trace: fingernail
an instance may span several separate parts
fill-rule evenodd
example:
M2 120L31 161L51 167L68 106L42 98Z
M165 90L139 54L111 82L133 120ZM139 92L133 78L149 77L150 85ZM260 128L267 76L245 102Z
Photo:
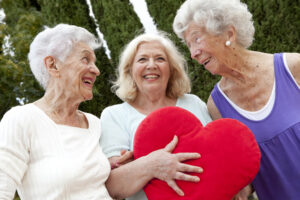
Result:
M195 177L194 180L195 182L199 182L200 180L200 178L199 177Z
M184 196L184 193L182 192L181 191L180 196Z
M199 167L197 172L200 173L204 172L202 171L204 170L200 167Z

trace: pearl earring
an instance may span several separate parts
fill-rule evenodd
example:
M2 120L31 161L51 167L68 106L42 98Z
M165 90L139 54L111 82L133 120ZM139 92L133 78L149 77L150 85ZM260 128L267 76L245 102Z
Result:
M228 39L225 43L226 46L230 46L231 44L231 43Z

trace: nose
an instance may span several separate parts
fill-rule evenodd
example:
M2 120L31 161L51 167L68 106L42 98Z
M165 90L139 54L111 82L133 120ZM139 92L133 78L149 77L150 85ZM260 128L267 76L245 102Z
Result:
M96 65L94 64L96 63L92 63L90 66L90 70L92 74L93 73L97 76L101 75L100 74L100 71Z
M147 69L156 68L157 67L154 59L152 58L148 60L150 61L147 63Z
M196 59L197 56L201 54L201 50L198 49L194 47L191 47L190 50L191 57L192 59Z

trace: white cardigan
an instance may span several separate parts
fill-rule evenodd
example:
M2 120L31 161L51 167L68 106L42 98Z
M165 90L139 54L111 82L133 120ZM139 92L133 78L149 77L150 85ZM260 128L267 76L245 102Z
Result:
M0 124L0 171L2 174L0 177L0 199L4 199L5 195L9 200L13 196L17 186L18 192L22 200L37 200L41 199L58 200L112 200L105 187L105 182L110 174L110 166L99 145L100 131L100 121L97 117L84 112L89 124L89 129L78 128L69 126L59 125L50 119L43 111L33 104L28 104L24 106L18 106L13 108L5 114ZM5 175L10 180L5 183Z

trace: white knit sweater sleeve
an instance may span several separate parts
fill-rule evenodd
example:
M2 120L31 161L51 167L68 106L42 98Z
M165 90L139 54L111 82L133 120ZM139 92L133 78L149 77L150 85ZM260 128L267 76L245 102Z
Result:
M13 180L13 179L8 176L7 174L0 170L0 199L3 200L11 200L15 197L14 196L16 189L17 185L16 184Z
M0 123L0 170L13 180L17 185L21 184L21 181L27 169L29 160L29 140L30 142L29 134L29 130L28 125L29 127L28 118L30 113L24 111L24 109L19 109L20 106L13 108L5 114Z

